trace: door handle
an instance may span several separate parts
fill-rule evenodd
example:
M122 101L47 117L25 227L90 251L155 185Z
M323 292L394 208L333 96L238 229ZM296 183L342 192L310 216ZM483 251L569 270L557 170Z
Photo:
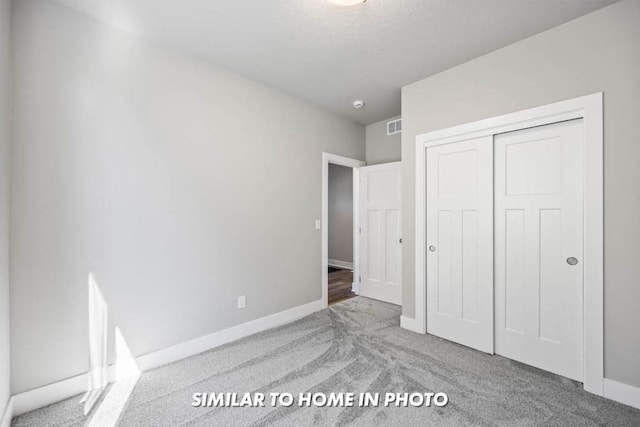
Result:
M566 260L569 265L574 266L578 264L578 259L574 257L570 257Z
M428 248L430 252L434 252L436 251L436 247L432 245L428 247Z
M403 243L403 239L401 237L399 240L400 245L401 244Z

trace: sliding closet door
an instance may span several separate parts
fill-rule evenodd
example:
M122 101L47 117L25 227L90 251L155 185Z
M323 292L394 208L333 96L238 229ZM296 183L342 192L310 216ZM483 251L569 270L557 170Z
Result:
M426 254L427 282L427 332L488 353L493 353L493 151L492 136L477 139L431 147L426 149L426 211L427 249Z
M583 172L584 140L582 120L573 120L504 134L495 136L495 221L496 267L495 271L496 303L496 353L579 381L583 380L583 362L582 343L583 329Z

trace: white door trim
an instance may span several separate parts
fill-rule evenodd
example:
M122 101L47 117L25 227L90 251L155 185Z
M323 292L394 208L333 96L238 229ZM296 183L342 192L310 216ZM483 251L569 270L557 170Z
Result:
M426 251L425 220L425 147L445 144L568 120L582 118L584 122L585 139L584 194L584 377L584 389L598 395L603 395L604 364L603 299L604 276L603 269L604 250L603 243L604 234L603 215L603 95L601 92L585 96L462 125L418 135L416 139L416 179L415 184L416 192L415 301L415 332L426 333L426 302L425 257Z
M323 308L328 307L328 182L329 164L334 164L353 168L353 263L354 290L357 294L357 279L359 276L359 240L358 236L359 224L359 173L358 168L367 165L364 161L354 159L330 153L323 152L322 157L322 217L321 221L322 237L322 294Z

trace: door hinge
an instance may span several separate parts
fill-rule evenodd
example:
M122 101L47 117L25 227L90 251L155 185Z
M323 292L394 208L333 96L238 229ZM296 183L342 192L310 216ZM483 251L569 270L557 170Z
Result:
M359 234L362 234L362 230L363 229L359 228Z
M359 276L359 282L363 281L361 280L361 276Z

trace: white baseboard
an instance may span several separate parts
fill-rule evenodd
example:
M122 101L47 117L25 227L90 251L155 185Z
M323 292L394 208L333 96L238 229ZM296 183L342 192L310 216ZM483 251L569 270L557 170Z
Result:
M292 322L318 311L322 310L325 306L322 300L312 302L226 329L151 353L136 357L136 362L139 368L143 372L165 365L256 333ZM86 392L88 383L87 373L15 395L12 399L13 407L11 416L17 416ZM0 427L7 427L3 417L3 423Z
M604 397L640 409L640 388L621 383L616 381L605 378L604 381Z
M424 334L423 327L420 327L417 323L415 318L410 318L403 315L401 315L400 320L400 324L401 328L409 330L417 333Z
M10 427L12 418L13 418L13 406L14 400L11 396L8 401L5 408L3 414L1 419L0 417L0 427Z
M180 344L136 358L137 364L141 371L149 370L179 360L256 333L292 322L315 312L322 310L324 307L322 299L296 307L217 332Z
M41 408L60 401L86 392L88 381L86 373L44 386L14 395L13 416L18 416L36 409Z
M343 261L331 259L328 259L328 266L339 268L343 268L353 270L354 266L352 262Z

